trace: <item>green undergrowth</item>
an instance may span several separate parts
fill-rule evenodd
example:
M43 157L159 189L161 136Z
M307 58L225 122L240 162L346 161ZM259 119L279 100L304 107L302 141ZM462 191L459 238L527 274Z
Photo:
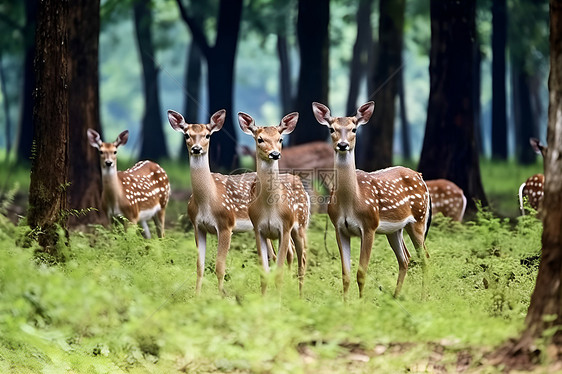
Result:
M33 258L34 247L24 248L17 245L26 228L14 226L0 215L0 372L81 372L96 373L143 372L322 373L431 371L432 367L442 366L455 373L460 356L466 357L469 369L485 366L484 353L518 333L523 325L538 266L541 223L531 216L522 217L515 226L482 211L475 222L461 225L441 217L434 220L426 243L430 254L428 275L423 288L420 262L408 238L406 242L413 255L400 298L392 298L397 275L397 262L384 236L377 236L371 259L364 297L359 300L357 286L353 280L347 304L342 299L341 267L333 230L329 228L324 246L325 215L314 215L309 232L308 264L303 297L299 299L295 265L285 272L283 284L276 288L273 276L268 276L270 285L265 297L260 293L260 273L253 234L234 234L227 262L226 297L219 295L214 272L216 237L209 240L202 293L197 298L194 294L197 256L192 232L175 227L168 228L165 239L143 240L136 229L92 227L89 233L72 232L65 263L48 267ZM352 241L353 275L358 261L358 238Z

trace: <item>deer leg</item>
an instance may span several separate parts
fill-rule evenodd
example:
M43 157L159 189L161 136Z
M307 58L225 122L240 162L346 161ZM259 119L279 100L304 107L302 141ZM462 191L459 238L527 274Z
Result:
M291 244L291 234L290 230L283 230L279 238L279 247L277 259L276 282L278 286L282 283L283 275L283 267L285 262L287 258L287 254L290 248Z
M262 294L265 294L267 287L267 280L265 276L266 273L269 273L270 267L269 269L268 246L272 245L271 240L267 238L257 229L255 229L255 233L257 249L261 264L264 271L261 277L261 288Z
M419 222L411 223L405 227L406 231L413 243L416 250L417 254L421 261L422 271L422 289L425 290L425 286L427 275L427 258L429 258L429 254L426 247L425 242L425 224L424 220Z
M351 253L350 241L350 237L343 233L338 229L336 229L336 237L339 249L342 265L342 272L343 292L344 300L347 296L350 283L350 273L351 261L350 257Z
M359 294L361 298L363 295L363 289L365 284L366 276L370 259L371 253L374 237L374 232L371 230L362 230L361 245L359 264L357 272L357 281L359 289Z
M302 297L302 292L306 267L306 255L304 243L305 241L304 237L306 236L304 228L300 228L298 229L293 229L291 233L292 240L290 241L294 244L297 257L298 265L299 296Z
M295 243L292 237L291 236L290 242L287 253L287 262L289 270L291 269L291 266L293 262L295 253Z
M150 239L151 237L151 236L147 222L143 220L143 221L138 222L140 223L142 228L143 228L143 235L146 239Z
M275 262L277 257L275 251L272 241L269 239L267 239L266 242L267 246L268 258L269 260Z
M218 287L221 294L225 295L224 288L224 278L226 270L226 259L228 251L230 247L231 237L232 232L228 228L223 230L218 230L217 234L218 242L216 264L216 274L218 281Z
M165 214L165 210L161 209L163 210L158 211L153 217L153 221L154 221L156 227L157 235L160 239L164 237L164 232Z
M399 294L405 277L407 272L409 261L408 253L403 242L402 229L391 234L387 234L387 239L395 254L399 265L399 271L396 288L395 287L394 297L397 297Z
M198 249L197 266L196 294L198 295L200 294L203 277L205 264L206 246L206 237L207 233L195 226L195 233L196 245Z

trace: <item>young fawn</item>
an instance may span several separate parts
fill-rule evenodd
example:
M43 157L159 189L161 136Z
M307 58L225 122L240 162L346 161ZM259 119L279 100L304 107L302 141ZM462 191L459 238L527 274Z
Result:
M279 174L279 159L281 158L282 136L293 132L298 120L298 112L285 115L278 126L266 127L257 127L254 120L250 115L240 112L238 116L240 126L243 131L253 137L256 143L256 160L257 176L251 188L252 200L248 209L249 216L253 225L256 239L256 244L264 271L269 273L269 265L267 260L266 239L279 239L279 247L277 259L278 272L278 282L282 276L282 267L293 240L297 256L298 266L299 291L301 295L304 280L306 261L306 231L309 221L310 199L299 177L289 174ZM262 277L262 293L265 293L267 286L266 280Z
M145 238L151 237L147 222L151 217L155 223L158 237L164 237L165 213L170 193L170 186L167 174L158 164L150 161L141 161L125 171L117 171L117 151L118 147L127 143L128 137L128 130L121 132L114 143L102 142L99 134L94 129L88 129L87 132L90 145L99 150L103 185L102 200L102 207L111 222L111 216L122 216L135 225L140 222Z
M544 178L544 174L539 173L533 175L526 180L526 182L521 185L519 189L519 201L521 214L525 216L524 201L526 198L530 205L534 210L538 211L543 197L545 180ZM544 159L547 149L547 147L542 144L537 138L530 138L529 141L536 153L540 153Z
M249 231L253 229L248 213L251 186L256 177L256 173L249 173L233 175L224 175L210 172L208 153L211 134L221 129L225 120L226 112L223 108L212 115L209 124L187 124L181 114L172 110L168 110L168 117L171 127L175 130L184 134L185 141L189 152L192 193L188 203L188 214L195 231L195 239L198 250L196 293L200 293L203 277L207 244L207 233L217 235L218 241L216 265L216 273L219 291L224 294L224 278L226 267L226 259L230 244L232 232ZM266 243L270 256L274 256L271 243Z
M432 214L435 215L441 212L445 217L449 217L455 221L462 222L466 208L467 200L461 188L460 188L454 183L445 179L437 179L435 180L429 180L425 181L431 198Z
M395 298L399 293L408 267L410 255L405 245L402 234L406 230L422 260L422 266L425 270L425 259L423 255L424 243L431 219L429 192L425 183L419 173L404 167L393 167L369 173L356 169L354 156L357 128L368 122L374 111L374 101L361 105L354 117L332 117L329 108L322 104L314 102L312 106L317 121L329 128L335 155L335 185L331 193L328 214L334 226L342 263L343 293L346 298L350 282L350 238L358 235L361 239L360 257L357 276L360 297L362 296L375 233L385 234L396 256L399 266L398 279L394 294ZM425 254L429 256L426 249Z

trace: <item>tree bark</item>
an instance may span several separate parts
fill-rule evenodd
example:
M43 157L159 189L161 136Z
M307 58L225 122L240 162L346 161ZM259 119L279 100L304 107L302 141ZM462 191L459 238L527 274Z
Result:
M419 164L419 171L423 173L424 179L436 179L443 178L451 180L463 190L468 200L467 211L474 212L476 208L475 199L487 204L481 181L477 150L474 133L473 76L473 47L475 28L475 1L432 0L430 4L431 20L430 81L430 95L428 103L428 114L422 152Z
M400 109L401 131L401 135L402 155L404 160L408 162L412 160L412 156L410 134L410 128L407 116L406 103L405 97L404 76L404 71L402 68L400 72L399 82L398 93Z
M186 88L186 94L184 98L184 111L183 111L185 119L188 123L198 123L199 119L199 110L201 106L200 98L201 88L201 76L202 56L199 47L192 41L187 50L188 54L187 59L187 65L185 74L184 85ZM180 151L180 160L187 160L189 156L185 143L182 139Z
M6 147L6 152L9 156L12 146L12 126L10 114L10 107L7 89L6 81L6 77L4 69L2 56L2 52L0 50L0 83L1 91L3 98L3 109L5 113L5 125Z
M142 135L140 155L140 159L149 159L156 160L168 157L161 117L161 110L158 87L158 71L155 59L155 50L153 45L151 27L153 19L150 7L150 0L136 0L133 7L134 13L134 21L139 53L143 69L143 81L145 105L145 111L142 120Z
M100 20L99 16L100 4L99 0L76 0L70 2L69 17L69 52L68 71L70 84L69 89L69 136L70 140L69 149L72 162L69 171L71 185L68 190L69 199L68 203L70 208L79 211L90 208L97 208L97 211L74 215L69 217L69 226L76 226L91 223L105 224L107 220L106 216L101 210L101 176L98 152L88 144L87 129L91 128L101 134L99 107L98 47L99 43Z
M492 142L491 146L492 152L492 158L502 160L507 160L508 156L507 139L506 89L506 63L505 54L507 38L507 19L506 0L493 0L492 5L492 52L493 56L492 61Z
M45 251L56 259L60 259L61 254L58 249L61 242L65 243L67 238L66 223L67 202L66 191L68 176L68 127L69 123L68 104L69 95L68 64L68 16L69 2L65 0L47 0L39 2L35 49L37 53L34 66L36 75L35 102L33 113L35 149L30 181L28 223L38 234L38 241ZM66 232L66 236L62 237L58 234L59 226Z
M358 168L369 171L376 170L390 166L392 163L395 115L395 101L398 91L399 80L397 76L402 68L402 52L405 4L405 0L380 0L380 16L379 27L378 56L373 77L373 86L376 90L370 94L370 98L374 98L376 105L376 109L368 124L363 127L359 139L360 152L358 160Z
M35 34L37 11L37 0L25 0L25 24L23 33L25 42L24 67L23 76L22 99L20 118L18 127L17 146L16 153L18 161L26 163L31 159L32 153L32 146L34 135L33 131L34 125L33 115L34 105L33 91L35 87L35 72L34 68L35 52Z
M474 72L473 78L474 82L473 89L474 121L474 126L475 136L478 153L480 155L484 155L484 138L482 133L481 116L481 105L480 101L481 85L481 70L482 52L480 48L480 43L478 38L476 35L473 45L474 62L473 66Z
M288 46L286 35L285 37L280 30L277 35L277 51L280 65L279 74L280 96L282 113L287 114L292 110L293 104L291 89L291 69Z
M530 164L534 163L536 159L536 155L533 149L529 145L529 137L538 137L538 126L531 99L531 88L530 84L532 78L525 69L522 62L516 59L513 61L511 69L512 77L513 113L515 132L515 154L518 162L522 164Z
M369 49L372 44L372 29L370 19L372 11L372 0L360 0L356 14L357 34L353 49L353 53L350 68L350 83L348 97L346 107L346 115L354 115L357 109L359 91L362 81L366 77L368 69L368 61Z
M290 136L291 146L325 139L325 133L317 128L318 124L313 115L311 103L315 101L328 105L329 69L329 27L330 7L329 0L298 0L297 36L299 47L300 62L299 77L295 110L300 113L299 124Z

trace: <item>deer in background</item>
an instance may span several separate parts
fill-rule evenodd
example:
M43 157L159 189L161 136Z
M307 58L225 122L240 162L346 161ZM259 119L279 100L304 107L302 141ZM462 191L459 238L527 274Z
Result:
M151 217L155 223L158 237L164 237L165 213L170 193L170 186L167 174L159 165L151 161L141 161L125 171L117 171L117 153L118 147L127 143L128 137L128 131L126 130L119 134L115 142L111 143L102 142L99 134L94 129L88 129L87 133L90 145L99 150L103 185L102 200L102 207L108 216L110 223L113 216L123 216L130 222L134 224L140 223L143 229L143 234L146 239L151 237L147 222Z
M449 217L455 221L462 222L466 208L467 200L462 189L458 187L455 183L445 179L438 179L434 180L429 180L425 181L431 198L432 215L434 216L439 213L442 213L445 217Z
M519 201L521 214L525 216L524 200L527 199L531 207L535 210L539 210L541 201L542 201L544 190L544 174L539 173L533 175L526 180L526 182L521 185L519 189ZM547 146L544 146L537 138L530 138L529 141L536 153L540 153L544 158L547 150Z
M248 214L248 205L250 201L250 191L252 184L256 177L256 173L249 173L233 175L224 175L217 173L211 173L208 154L211 134L220 130L225 122L226 112L223 108L212 115L209 124L187 124L181 114L172 110L168 110L168 117L171 127L184 135L186 145L189 152L192 193L188 203L188 214L194 228L196 245L198 249L196 293L199 294L202 286L207 245L207 233L217 235L218 240L216 266L216 273L219 291L224 295L224 277L226 269L226 259L230 244L232 232L252 231L253 227ZM274 258L274 253L269 241L267 247L270 256Z
M278 126L264 127L257 127L252 116L239 111L238 116L239 124L243 132L252 136L256 143L256 160L257 176L251 188L252 200L248 209L249 216L254 227L257 248L264 271L269 273L269 265L267 259L266 240L280 239L277 260L279 282L282 275L282 268L292 240L295 247L298 264L299 293L302 294L306 263L306 231L309 221L310 199L299 177L291 174L279 174L279 167L283 136L292 132L298 122L298 113L294 112L287 115L283 118ZM267 286L266 280L262 276L261 293L265 293Z
M334 226L342 264L343 295L346 299L350 282L351 251L350 238L358 235L361 239L360 256L357 277L360 298L362 296L375 233L385 234L398 260L399 272L394 297L399 295L408 267L410 256L403 239L403 229L408 233L422 261L425 276L426 261L424 255L429 256L425 247L425 240L431 220L431 208L429 191L419 172L403 167L393 167L370 173L355 169L355 154L356 132L358 127L368 122L374 111L375 103L371 101L359 107L354 117L332 117L329 108L322 104L314 102L312 107L316 120L329 128L335 155L335 185L331 193L328 214Z

